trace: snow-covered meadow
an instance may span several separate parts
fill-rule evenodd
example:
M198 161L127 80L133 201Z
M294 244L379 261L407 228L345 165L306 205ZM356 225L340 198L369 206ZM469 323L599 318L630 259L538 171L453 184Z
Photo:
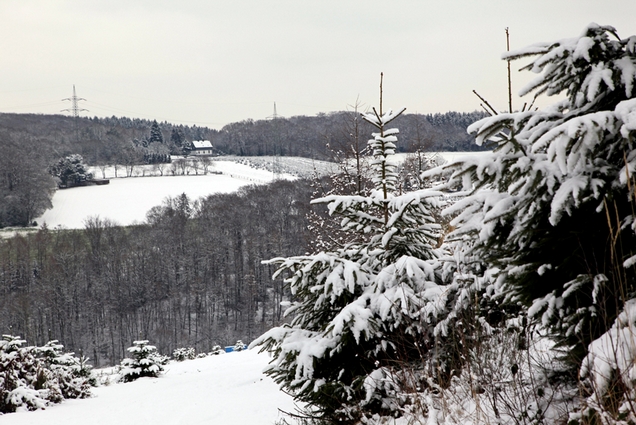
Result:
M56 191L52 199L53 207L35 220L39 226L45 223L50 228L83 228L88 217L99 217L123 225L145 222L146 214L152 207L161 204L166 197L174 197L184 193L193 200L215 193L228 193L233 192L246 185L267 183L276 178L292 179L299 177L309 177L314 173L323 174L331 172L335 168L334 164L305 158L285 157L222 157L214 159L207 175L199 170L196 176L192 170L189 175L171 175L166 169L163 176L157 176L156 166L137 166L132 177L121 177L127 175L121 166L117 174L120 178L115 178L115 170L111 167L104 169L94 168L90 171L98 178L106 177L110 179L109 185L79 187ZM482 155L482 152L443 152L432 155L439 155L448 162L468 156ZM407 154L399 154L396 159L403 162Z
M161 204L166 197L174 197L184 193L193 200L215 193L231 193L246 185L267 183L276 178L290 179L308 175L316 168L318 172L326 172L330 164L320 161L313 161L302 158L281 158L281 164L276 174L272 170L272 159L265 157L257 159L250 158L214 161L207 175L200 171L195 175L193 170L187 175L169 175L165 170L163 176L156 176L156 171L153 166L138 166L131 177L125 177L125 171L120 167L117 174L120 178L115 178L115 171L112 166L103 170L96 168L91 170L97 178L105 177L111 179L108 185L78 187L56 191L52 199L53 207L35 220L39 225L45 224L50 228L83 228L86 218L98 216L103 219L108 219L120 225L127 225L143 222L148 211L153 207Z
M65 228L83 228L85 220L89 217L98 216L103 219L108 219L120 225L128 225L145 220L146 213L154 206L161 204L164 198L177 196L185 192L192 200L214 193L224 193L237 191L240 187L252 183L248 180L244 180L222 175L209 174L198 176L175 176L127 178L111 179L109 185L78 187L56 191L52 200L53 208L48 210L36 220L39 225L46 223L49 228L55 228L59 226Z
M41 410L32 412L24 411L0 416L0 422L4 425L56 425L79 424L104 425L126 425L229 424L272 425L283 415L279 410L294 412L294 404L292 398L280 391L272 379L261 373L270 359L267 354L260 354L254 349L181 362L170 362L166 367L164 374L157 378L142 378L130 383L117 383L93 388L93 398L68 400Z

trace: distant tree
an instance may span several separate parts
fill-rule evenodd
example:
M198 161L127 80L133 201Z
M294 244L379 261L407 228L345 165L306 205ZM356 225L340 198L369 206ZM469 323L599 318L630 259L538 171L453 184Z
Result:
M210 158L209 156L204 156L202 157L201 157L199 161L198 161L202 168L204 174L208 174L210 167L214 165L214 163Z
M185 137L181 129L177 128L173 128L171 133L170 140L170 148L172 153L176 155L182 154L183 146L185 141Z
M163 144L164 140L162 132L156 120L152 123L150 130L150 135L148 140L148 144L151 145L155 143L158 143Z
M123 164L126 170L126 175L129 177L133 175L134 168L138 165L143 163L144 157L144 148L136 145L132 142L130 142L122 147L119 153L119 163Z
M187 141L184 140L182 145L180 154L184 156L188 156L191 152L193 148L193 146L191 142Z
M144 151L144 162L147 164L168 163L171 161L170 156L170 151L169 147L162 143L151 143Z
M59 187L71 187L79 185L93 178L92 174L88 172L88 168L84 161L82 156L78 154L73 154L60 159L51 169L51 174L59 179Z
M52 176L48 173L43 158L32 147L30 143L20 143L20 137L5 134L0 136L0 142L2 146L0 154L0 227L19 225L23 226L30 225L35 218L52 206L51 200L55 186L55 182Z

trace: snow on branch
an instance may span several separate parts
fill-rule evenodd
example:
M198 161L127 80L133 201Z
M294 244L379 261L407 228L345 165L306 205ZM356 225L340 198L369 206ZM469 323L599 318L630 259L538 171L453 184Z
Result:
M361 117L366 121L378 128L380 128L386 125L392 121L404 112L406 109L405 107L394 113L391 109L385 113L380 116L375 108L372 109L374 113L361 113Z

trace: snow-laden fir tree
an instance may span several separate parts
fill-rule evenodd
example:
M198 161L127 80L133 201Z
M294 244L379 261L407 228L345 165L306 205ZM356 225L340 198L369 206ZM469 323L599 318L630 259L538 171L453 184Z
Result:
M84 398L90 396L90 367L84 364L71 353L62 353L62 346L53 341L42 347L24 346L26 341L17 336L3 335L0 341L0 414L14 412L20 408L31 410L43 409L51 403L58 403L67 398Z
M379 109L361 116L377 128L369 145L373 153L373 189L368 196L328 196L313 202L327 203L330 213L342 217L342 229L363 235L359 240L328 252L271 260L279 266L277 274L287 274L286 282L296 300L285 314L292 317L291 324L272 329L252 343L272 352L274 357L266 372L288 392L307 406L304 414L329 423L355 423L362 417L374 414L395 415L406 400L399 397L401 367L412 362L419 364L429 347L429 329L427 319L436 313L429 302L437 297L441 289L438 285L438 250L439 226L432 221L431 209L438 206L438 192L420 191L396 196L397 174L392 157L395 152L398 130L386 128L388 124L403 112L383 111L381 94Z
M26 341L15 336L3 335L0 341L0 413L10 413L21 407L31 410L44 409L48 404L48 395L45 391L46 375L45 369L36 356L31 347L22 347Z
M148 344L149 340L141 340L137 341L133 341L133 346L127 349L133 358L126 358L122 360L120 373L122 381L126 382L130 382L142 377L158 377L160 373L164 370L162 356L158 355L156 347Z
M196 350L192 347L182 347L174 350L172 356L174 360L179 361L191 360L196 358Z
M214 345L216 346L213 346L211 351L207 354L211 355L214 355L225 354L225 350L219 345Z
M537 45L503 55L506 60L539 56L524 68L540 75L521 92L565 96L547 109L498 114L469 126L478 143L495 143L493 153L466 159L447 166L428 175L445 175L450 179L441 189L462 190L467 196L446 212L459 214L452 223L456 228L451 237L463 244L462 256L481 262L487 271L473 281L483 298L510 306L526 306L529 317L550 330L565 352L574 379L584 358L593 347L589 344L605 334L630 301L636 297L636 235L634 174L636 165L636 36L621 40L613 27L590 24L579 37ZM585 367L583 376L594 367ZM617 410L614 421L622 414Z
M154 120L151 125L150 131L150 135L148 140L148 144L158 143L163 144L164 140L162 132L156 120Z
M79 185L93 178L93 175L89 172L82 156L78 154L72 154L58 160L56 164L51 167L50 172L53 176L59 179L58 185L62 187L71 187Z
M246 344L241 340L237 340L234 346L233 347L233 351L237 351L238 352L242 351L246 348Z
M87 362L88 359L75 357L73 352L64 352L63 347L56 339L49 342L45 345L36 349L37 354L51 374L48 380L55 381L63 398L86 398L91 396L90 386L96 383L91 371L92 367Z

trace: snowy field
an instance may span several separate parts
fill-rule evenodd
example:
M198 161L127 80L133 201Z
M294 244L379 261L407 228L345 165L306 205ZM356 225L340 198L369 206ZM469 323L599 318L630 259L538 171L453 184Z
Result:
M294 407L292 398L280 391L275 383L261 372L270 360L268 354L258 354L256 350L243 351L181 362L172 362L166 366L166 372L158 378L142 378L130 383L119 383L93 388L94 397L82 400L68 400L40 411L0 415L1 425L60 425L79 424L102 425L128 425L229 424L272 425L283 416L278 409L293 413Z
M81 187L56 191L52 199L53 207L35 220L39 226L46 223L49 228L84 228L86 218L98 216L103 219L108 219L121 225L127 225L144 222L147 212L153 207L161 204L166 197L175 197L184 192L193 200L215 193L225 193L234 192L244 185L268 183L275 178L285 178L310 177L315 170L320 174L331 172L333 164L304 158L279 157L247 157L241 158L217 158L209 170L220 174L194 175L194 171L185 176L166 175L168 171L164 170L164 176L147 177L158 171L152 166L135 166L134 177L120 177L126 173L121 166L118 171L119 178L114 178L115 172L112 166L104 170L104 176L111 179L109 185ZM449 162L469 156L483 155L483 152L444 152L433 155L439 155ZM96 177L102 178L102 170L95 167L92 171ZM407 154L400 154L395 156L398 162L403 161Z
M36 219L38 225L46 223L49 228L55 228L59 226L66 228L83 228L86 218L97 216L103 219L107 218L121 225L126 225L144 221L146 214L153 206L160 205L167 196L175 197L185 192L192 200L214 193L226 193L235 191L241 187L254 182L249 180L236 178L224 175L210 175L191 176L137 177L111 179L109 185L78 187L69 189L57 190L52 199L53 208L48 210L40 217Z
M184 193L193 200L215 193L226 193L233 192L246 185L267 183L274 179L274 173L263 168L259 169L243 164L227 161L219 161L210 169L221 174L149 177L129 177L113 178L115 170L111 167L105 170L106 177L111 179L109 185L79 187L56 191L52 199L53 207L36 220L39 225L46 223L49 228L83 228L86 218L98 216L103 219L107 218L121 225L128 225L145 221L146 213L153 207L161 204L166 197L174 197ZM101 170L92 170L98 178L102 176ZM295 178L288 174L281 174L280 178ZM151 166L145 166L147 172L151 170ZM118 176L125 172L120 168Z

